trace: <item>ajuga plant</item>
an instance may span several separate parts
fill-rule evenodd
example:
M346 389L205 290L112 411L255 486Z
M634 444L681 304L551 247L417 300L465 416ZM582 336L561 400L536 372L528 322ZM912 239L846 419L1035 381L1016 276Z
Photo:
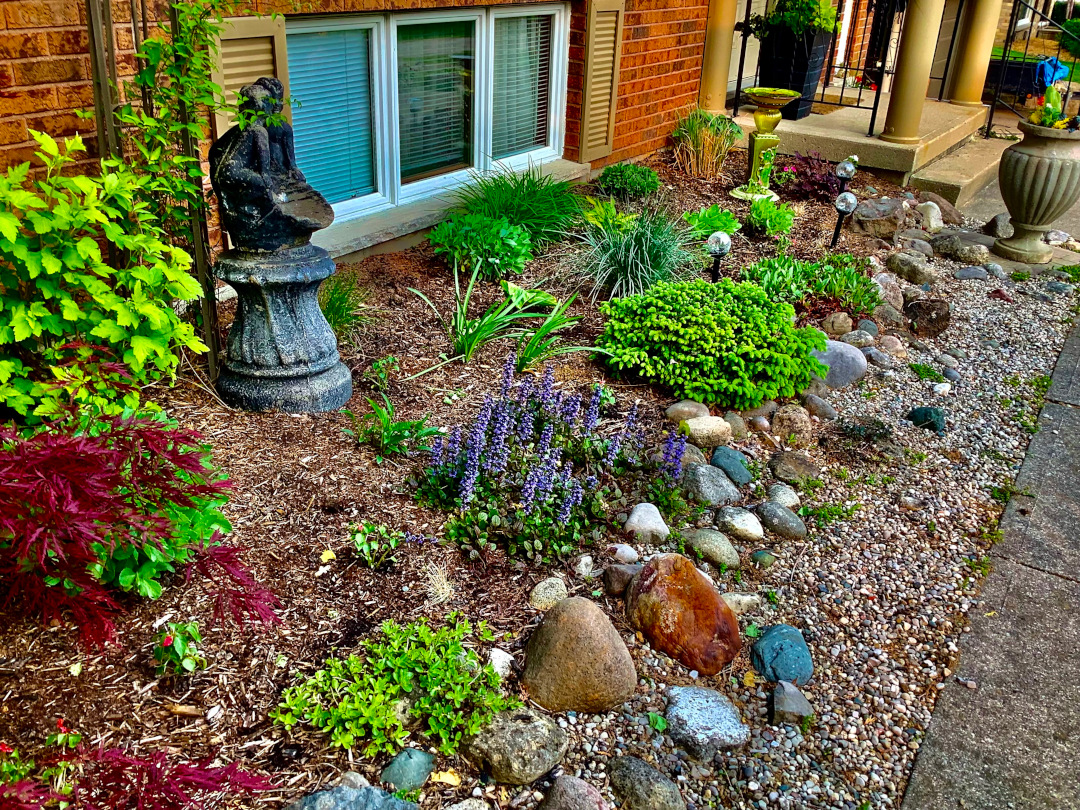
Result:
M807 261L785 256L764 259L742 269L742 279L760 285L772 299L809 307L818 302L834 302L851 313L868 313L882 303L878 286L869 275L867 261L849 254L836 254L817 261Z
M503 219L526 230L533 245L539 246L562 239L571 230L578 215L579 201L570 181L559 181L546 174L537 166L531 166L526 170L518 172L508 169L477 176L473 182L455 193L456 210L469 214L476 214L495 219Z
M454 511L445 529L448 538L464 546L471 556L481 557L492 543L505 544L510 552L538 562L564 556L602 538L614 506L628 497L623 493L651 486L657 476L642 452L646 437L634 405L614 430L600 430L602 389L597 385L587 397L555 389L553 367L547 366L538 385L531 377L515 378L515 355L506 359L498 395L486 398L472 422L454 428L445 441L434 444L429 464L417 482L420 501ZM674 509L679 499L667 498Z
M814 328L796 329L793 325L795 314L791 304L775 300L760 286L723 279L715 284L699 280L658 284L642 295L613 300L600 306L608 321L596 344L610 353L606 360L611 368L662 386L676 395L735 409L757 408L764 400L792 396L806 388L815 374L824 375L826 370L810 353L825 348L824 335Z

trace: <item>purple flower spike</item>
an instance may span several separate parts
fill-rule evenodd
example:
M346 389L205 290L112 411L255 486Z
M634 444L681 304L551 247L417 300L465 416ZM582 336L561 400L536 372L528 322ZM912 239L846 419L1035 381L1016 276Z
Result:
M433 467L438 467L443 464L445 453L445 442L443 436L440 435L434 439L430 452L431 458L431 463Z
M551 443L553 436L553 426L549 423L544 426L537 448L537 456L543 461L547 456L550 449Z
M501 472L505 470L509 452L508 440L513 428L513 403L509 400L503 399L494 408L491 419L491 435L488 450L482 461L482 467L485 472Z
M557 514L557 520L561 523L566 523L570 519L573 509L581 503L583 494L581 485L577 480L574 480L567 491L564 495Z
M505 399L509 396L513 386L516 366L517 356L516 351L511 351L507 357L503 368L502 383L500 391L500 396Z
M575 394L566 398L561 405L559 412L559 419L572 430L575 427L580 409L581 397Z
M469 504L475 492L475 487L480 471L481 462L487 443L487 429L492 413L492 404L490 398L486 398L470 430L466 447L466 456L464 473L460 481L459 495L463 504Z
M584 435L590 435L595 429L598 423L602 392L602 386L596 384L586 410L583 426Z
M554 368L548 364L545 368L537 396L540 407L546 412L550 412L553 400L554 390Z
M541 471L541 467L537 466L530 469L526 475L521 494L522 503L526 515L530 514L534 511L537 500L537 489Z
M585 478L584 484L585 488L591 491L595 490L599 484L598 478L594 475L590 475Z

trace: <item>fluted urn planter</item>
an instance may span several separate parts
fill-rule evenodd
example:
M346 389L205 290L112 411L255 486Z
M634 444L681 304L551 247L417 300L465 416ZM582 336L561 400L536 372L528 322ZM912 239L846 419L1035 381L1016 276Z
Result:
M1034 264L1046 263L1052 258L1052 249L1043 241L1043 237L1057 219L1069 210L1080 196L1080 134L1036 125L1023 121L1018 124L1025 138L1011 146L1003 153L999 167L999 186L1014 229L1014 236L994 241L993 252L1008 259Z

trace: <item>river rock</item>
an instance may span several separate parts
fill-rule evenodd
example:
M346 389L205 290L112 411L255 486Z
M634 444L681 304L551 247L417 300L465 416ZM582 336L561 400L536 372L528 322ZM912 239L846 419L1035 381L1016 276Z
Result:
M763 417L770 420L780 407L776 400L766 400L756 407L743 412L743 417L747 419L758 417Z
M643 566L639 564L617 564L608 566L604 571L603 580L605 592L611 596L620 597L624 595L631 580L641 571Z
M751 555L751 561L763 569L768 569L776 562L777 557L770 549L757 549Z
M738 569L741 563L739 554L730 541L722 532L706 528L702 528L689 533L686 538L688 546L700 555L702 559L719 568L726 569Z
M801 406L790 404L782 407L773 418L771 425L772 432L785 442L795 447L807 447L814 441L814 428L808 411Z
M873 279L879 288L879 292L883 300L899 310L903 307L902 291L898 283L895 275L891 273L878 273Z
M742 497L738 489L723 471L709 464L695 464L687 467L683 480L683 489L689 497L698 503L709 506L715 506L737 502Z
M569 595L565 583L560 577L550 577L537 584L530 593L529 602L532 607L541 611L549 610Z
M974 266L966 266L955 271L953 275L956 280L987 280L988 276L988 272L984 267Z
M637 562L640 556L636 549L627 544L622 543L619 543L608 546L607 551L612 556L616 563L623 564L632 564Z
M942 213L940 208L934 201L926 201L916 206L916 210L920 215L922 229L932 234L937 233L943 229L945 223L942 217Z
M770 694L768 702L768 716L770 725L778 725L782 723L800 724L803 719L814 715L813 707L799 689L792 683L781 680Z
M858 321L857 330L865 332L875 338L879 335L879 327L876 322L867 318L863 318Z
M719 529L738 541L746 543L757 543L765 536L760 522L754 513L740 507L726 506L717 511L716 525Z
M785 483L799 485L808 479L820 479L822 474L820 469L803 453L795 451L784 451L774 454L769 463L769 469L776 478Z
M900 248L909 253L917 253L927 258L932 258L934 254L933 249L930 243L921 239L911 238L902 238L899 239L898 244Z
M567 735L552 718L523 707L497 714L489 725L464 743L464 754L478 769L489 774L497 782L513 785L529 784L545 774L561 762L568 750L569 742Z
M864 200L858 204L850 219L850 228L853 233L867 235L889 241L893 240L897 232L904 229L909 218L908 209L900 199L880 198Z
M874 317L888 328L901 328L906 325L906 321L901 311L903 304L903 296L901 292L897 297L900 302L900 309L891 303L884 303L874 308L873 313Z
M891 370L895 365L891 357L886 353L875 347L864 347L862 351L870 365L887 370Z
M1010 238L1015 234L1011 221L1010 215L1005 211L991 218L982 228L984 234L997 238Z
M626 533L634 536L637 541L652 544L660 543L669 536L670 530L657 507L650 503L644 502L636 505L631 512L623 528ZM636 560L620 560L620 562L633 562Z
M761 605L761 597L756 594L743 593L726 592L720 595L723 600L736 616L755 611L759 609Z
M377 788L369 786L357 788L341 785L332 789L318 791L288 806L285 810L418 810L418 804L398 799Z
M708 416L701 416L682 421L681 426L687 436L689 442L700 448L710 449L730 442L732 432L731 427L722 417Z
M913 284L919 285L936 283L937 277L927 264L926 257L921 255L908 252L898 252L889 255L886 261L887 268L900 277Z
M820 397L813 394L808 394L804 399L804 406L809 414L823 421L835 421L838 417L838 413L827 401Z
M885 335L880 338L879 343L879 348L895 356L906 356L907 353L903 343L899 338L893 335Z
M563 775L556 780L540 805L538 810L610 810L609 806L598 789L582 779L568 775Z
M861 330L854 330L841 336L840 340L845 343L860 348L873 345L874 341L874 336Z
M919 337L935 338L944 332L949 326L951 317L949 303L945 299L923 298L909 303L905 308L905 312L912 322L912 331Z
M732 438L738 440L745 438L748 434L747 426L741 415L733 411L729 411L722 416L728 423L732 431Z
M852 330L852 320L848 314L843 312L835 312L826 316L822 322L822 329L826 334L834 337L845 334Z
M686 810L686 804L682 797L676 784L657 770L636 757L622 756L612 760L608 770L611 789L618 801L621 810Z
M757 508L757 515L762 525L771 532L783 538L791 540L800 540L806 538L807 530L805 524L797 514L787 507L772 500L761 503Z
M985 246L981 244L969 243L963 243L960 248L955 250L953 257L956 261L971 265L981 265L991 260L991 255L989 249Z
M755 670L769 681L789 681L795 684L806 684L812 676L814 669L809 649L800 631L790 625L780 624L768 627L754 643L751 649L751 663Z
M791 510L797 510L802 503L794 489L786 484L780 483L774 483L768 487L767 494L768 499L777 503Z
M677 424L690 419L701 417L709 416L710 414L708 406L694 400L684 399L668 407L665 413L667 418Z
M548 612L529 640L522 681L531 699L551 712L573 711L591 713L602 713L619 706L632 696L637 680L635 666L621 637L602 610L591 600L580 597L570 597L562 601Z
M930 430L940 435L944 435L946 427L945 413L941 408L933 407L923 406L912 409L905 418L916 426Z
M395 791L412 791L423 786L434 768L435 757L428 752L412 748L405 748L393 758L380 774L380 782L392 786Z
M823 380L830 389L842 389L852 384L860 379L865 375L867 368L866 358L858 348L842 342L829 340L824 351L813 350L812 355L827 368L828 372Z
M720 751L745 745L749 741L750 729L742 720L738 710L729 699L713 689L694 687L671 687L668 691L668 703L665 715L668 725L668 734L675 743L682 747L698 760L709 761Z
M748 467L749 460L744 454L730 447L723 446L716 448L712 455L711 462L712 466L721 469L734 484L742 486L750 483L754 479Z
M963 216L953 203L944 198L940 195L931 191L920 191L919 196L922 201L935 203L938 207L943 220L946 225L958 226L963 224Z
M742 645L737 619L721 598L713 585L688 558L678 554L660 554L649 560L627 591L627 613L631 624L643 633L653 647L680 662L684 666L705 676L715 675L737 655Z

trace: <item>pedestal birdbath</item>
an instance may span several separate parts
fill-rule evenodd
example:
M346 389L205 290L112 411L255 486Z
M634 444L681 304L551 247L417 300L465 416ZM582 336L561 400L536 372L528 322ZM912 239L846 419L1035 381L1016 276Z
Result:
M216 386L223 400L232 406L259 411L275 409L290 412L330 411L342 407L352 395L351 371L340 360L335 336L316 300L320 283L335 271L335 264L326 251L309 243L312 233L331 224L335 214L326 199L309 185L296 164L291 125L281 121L283 90L278 79L264 78L241 89L242 109L251 122L243 129L235 125L213 144L209 153L211 181L220 202L222 223L234 247L220 255L213 272L237 290L238 309L226 343L226 358Z
M767 154L771 151L774 156L780 138L773 133L782 118L780 111L783 107L801 97L799 93L791 90L776 88L753 87L742 91L757 107L753 114L756 130L749 135L749 146L751 158L745 184L730 191L732 196L740 199L753 200L767 197L775 199L779 197L768 188L773 156Z

